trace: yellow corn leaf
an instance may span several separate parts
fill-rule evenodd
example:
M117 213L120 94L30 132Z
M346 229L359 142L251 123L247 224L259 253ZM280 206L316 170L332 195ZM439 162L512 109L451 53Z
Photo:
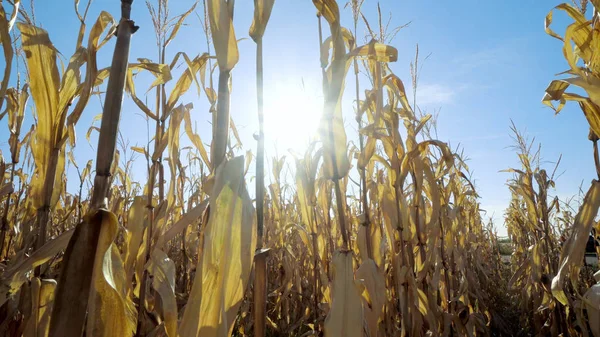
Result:
M164 84L172 79L171 69L169 65L165 64L155 63L148 59L142 58L138 58L138 63L131 63L128 65L128 69L135 70L144 70L149 71L152 75L156 77L155 81L153 82L148 90L149 91L155 87L160 84Z
M151 254L151 259L149 260L147 269L152 277L152 285L156 292L160 295L162 307L163 319L165 323L166 332L168 337L177 337L177 305L175 295L175 265L171 259L160 249L154 249Z
M190 9L179 16L179 18L175 24L174 24L170 34L165 43L164 46L167 46L176 36L179 30L187 16L193 12L198 2L194 2Z
M230 127L236 141L236 146L241 148L242 144L240 136L236 126L235 123L231 117L230 118Z
M65 252L62 262L60 277L56 291L49 336L53 337L77 335L83 331L86 320L86 314L89 310L87 325L87 334L91 336L100 336L111 335L110 328L117 335L129 335L135 326L133 303L126 298L125 275L118 249L112 243L118 229L118 224L114 213L101 209L92 212L85 216L83 221L77 225Z
M310 251L313 252L313 247L312 243L309 239L309 234L306 229L302 226L295 224L291 224L285 227L287 228L285 229L290 228L296 230L305 247Z
M254 0L254 17L249 33L250 37L256 42L262 39L274 5L275 0Z
M129 148L133 151L141 154L145 156L144 157L148 158L149 156L145 148L143 147L133 146Z
M362 296L367 328L369 332L369 336L378 336L378 325L382 315L384 305L386 302L386 286L384 276L374 261L370 259L366 259L356 271L356 278L362 280L363 283L366 289Z
M67 119L67 124L69 127L69 136L71 139L71 145L74 145L74 125L79 119L91 96L94 87L100 85L109 74L108 70L101 74L97 68L97 51L113 36L110 33L116 26L114 19L108 12L102 11L95 22L90 31L88 39L88 45L86 50L84 50L86 60L86 73L84 81L80 87L79 98L75 107ZM109 28L105 38L100 42L101 35L107 30L107 26Z
M137 252L137 256L135 258L135 264L133 274L136 281L135 287L133 288L133 292L134 296L139 298L140 294L141 284L146 262L147 235L142 235L142 241Z
M130 95L134 102L146 115L154 120L158 118L137 96L133 79L134 74L133 71L135 70L139 71L144 70L148 71L156 78L148 90L148 91L160 84L164 84L171 80L172 77L169 65L165 64L160 64L151 62L145 59L138 59L139 63L129 63L126 78L126 90ZM102 71L98 75L104 74Z
M381 201L383 213L384 222L386 226L389 242L393 243L396 241L396 237L397 229L401 226L400 221L404 219L399 219L398 215L402 215L398 209L398 205L395 194L392 188L386 183L381 190Z
M11 42L12 41L9 32L9 21L7 20L5 11L2 4L0 4L0 43L2 44L4 55L4 63L5 67L4 74L2 81L0 85L0 112L2 109L5 95L10 77L11 72L13 55L14 53ZM15 7L14 11L17 12L17 8Z
M192 82L195 82L198 86L198 90L201 90L197 82L196 74L201 71L206 67L206 63L208 59L208 54L203 54L190 61L188 57L185 53L178 53L175 58L179 55L182 55L187 64L187 68L178 80L168 97L166 111L171 111L175 106L180 97L190 88Z
M330 49L334 48L333 43L335 37L329 36L323 43L321 47L321 66L326 67L329 63L329 57L330 57L329 53ZM350 49L355 47L355 39L351 32L347 29L343 27L340 27L341 29L343 41L346 47Z
M419 120L419 124L415 127L415 132L414 130L415 135L419 133L421 130L432 117L432 115L430 114L425 114L427 115L423 116L421 120Z
M563 290L566 275L569 270L574 277L578 277L580 265L584 259L585 249L587 240L600 206L600 182L594 180L586 195L577 215L575 218L571 235L565 243L561 252L559 268L557 274L552 281L552 292L555 298L560 301L563 305L568 305L568 300Z
M563 3L553 8L561 10L568 14L575 22L568 27L565 36L565 46L566 48L571 48L570 41L572 40L577 48L577 53L586 63L590 61L592 57L593 49L595 45L590 44L591 32L591 27L590 23L578 9L567 3ZM550 22L546 16L546 32L553 37L557 37L549 28L552 17L550 13ZM567 43L569 43L568 47L567 47Z
M27 316L27 319L23 333L24 337L38 337L38 322L37 318L38 310L40 306L39 299L40 294L41 282L39 278L34 278L31 283L28 287L23 287L23 291L30 292L29 296L25 296L26 300L30 300L30 307L29 309L30 311Z
M244 160L243 155L224 162L217 168L214 186L210 198L210 216L204 232L203 254L198 264L191 293L179 329L179 334L183 337L192 337L230 336L236 316L249 280L256 243L256 226L254 210L243 179Z
M97 86L103 83L104 80L109 77L110 73L110 67L106 67L108 68L104 68L98 71L97 76L94 83L94 86Z
M561 111L567 101L574 101L578 102L589 124L591 129L596 135L600 135L600 91L598 88L600 81L593 76L583 75L585 77L575 77L563 80L555 80L551 82L547 89L542 102L553 109L557 114ZM571 83L582 88L588 93L589 97L585 97L577 94L564 92ZM555 107L551 101L559 101L559 105Z
M344 252L335 252L333 260L333 288L331 308L324 322L324 332L326 337L363 337L363 311L361 295L355 283L354 276L352 258L352 252L348 251Z
M175 179L177 174L176 167L180 164L180 147L179 143L180 135L180 128L183 117L185 112L191 110L194 106L190 103L185 105L181 104L173 110L171 114L169 123L169 127L166 133L168 141L167 142L170 164L172 179L172 185L176 185L174 179Z
M553 19L553 15L554 9L553 9L546 15L545 20L545 30L547 34L553 37L562 41L563 41L563 38L553 31L550 27L552 23Z
M398 58L398 50L391 46L379 43L375 40L371 40L369 44L362 46L358 47L350 52L349 56L353 57L364 58L370 60L374 60L380 62L396 62Z
M23 337L44 337L48 335L50 319L50 315L52 308L54 293L56 286L56 281L52 280L40 279L36 277L32 280L29 288L31 291L31 309L32 311L23 333Z
M395 95L400 102L403 108L400 112L401 116L414 120L414 115L413 110L408 101L404 85L400 78L393 74L390 74L383 78L382 82L384 86L389 88Z
M423 316L427 318L427 320L430 324L435 325L435 318L432 311L430 310L429 306L429 302L427 296L423 290L417 288L416 291L417 295L415 301L415 305L419 311Z
M157 161L162 155L164 151L167 147L169 142L169 137L167 133L164 133L161 138L161 139L156 141L154 151L151 157L152 161Z
M316 233L315 219L313 217L314 203L312 202L315 196L314 187L314 182L308 174L304 160L296 160L296 188L299 206L301 213L301 217L307 228L309 228L311 233Z
M47 279L49 280L43 279L42 278L40 288L39 302L38 321L38 336L47 336L49 331L50 319L51 314L55 288L56 288L56 280Z
M28 87L26 84L19 93L13 88L8 89L6 95L7 99L8 124L10 133L9 142L12 162L18 162L20 155L20 151L22 143L19 140L19 134L20 134L26 106L29 98Z
M382 232L383 228L378 225L372 225L370 231L371 229L371 236L373 251L373 259L378 267L382 270L385 268L385 263L386 261L385 256L385 252L388 248L384 236L385 234Z
M359 168L365 168L375 152L377 139L373 137L368 137L365 145L362 152L359 155L358 164Z
M228 71L232 70L239 60L239 54L233 24L233 0L207 0L208 11L208 15L210 22L211 33L212 37L218 64L221 71Z
M186 213L170 228L159 238L159 242L157 243L157 247L161 247L168 242L173 239L176 235L180 233L188 226L200 220L208 204L208 199L198 204Z
M335 0L313 0L313 3L321 15L326 19L329 24L339 24L339 8Z
M38 208L43 206L44 183L47 170L50 164L52 148L57 144L57 133L61 112L59 108L59 75L56 63L56 50L50 40L46 31L34 26L22 23L16 23L22 35L22 45L26 55L27 65L30 76L30 85L32 97L35 103L38 121L32 144L32 152L36 165L35 172L31 182L33 207ZM55 182L60 181L61 170L57 169Z
M97 247L93 264L92 285L88 307L88 314L86 331L88 336L129 336L135 331L135 310L126 293L126 286L125 273L120 255L116 246L113 242L116 237L119 225L116 216L110 212L100 210L96 212L101 214L100 230Z
M335 37L332 42L334 47L332 60L330 65L326 72L326 77L324 80L325 103L323 112L319 127L319 135L322 142L324 151L323 158L324 172L326 177L332 179L339 179L346 176L350 168L350 164L346 150L347 148L347 141L342 112L342 98L344 90L345 78L348 70L351 64L348 60L345 50L343 38L340 32L341 29L338 18L330 22L331 36ZM333 10L334 7L329 3L330 1L326 1L321 4ZM313 1L318 10L321 1ZM331 1L335 8L334 12L338 11L335 1ZM340 16L338 12L334 17Z
M319 130L324 152L323 161L325 176L331 179L338 179L346 176L350 168L350 162L346 153L347 139L342 117L341 114L341 106L335 103L332 107L336 111L331 113L325 112L321 118Z
M137 258L138 252L141 244L144 231L147 226L147 211L146 207L147 203L147 198L142 196L136 196L129 210L127 225L124 236L125 236L124 249L124 267L126 280L132 280L134 269L134 264ZM128 288L131 288L131 283L129 281Z
M27 274L33 270L34 268L43 264L67 247L68 242L73 234L74 230L68 230L52 240L51 240L46 243L38 250L33 253L28 257L23 259L6 269L2 275L0 293L0 305L4 304L9 297L20 289L23 283L27 281Z
M549 85L545 91L545 94L542 100L542 103L550 107L557 113L561 111L566 101L563 97L564 91L571 85L567 82L562 80L553 80ZM554 107L551 101L560 101L559 107Z
M192 126L189 110L184 113L184 123L185 131L187 135L190 140L194 145L199 152L204 162L210 170L212 167L209 157L200 136L193 131Z
M358 250L362 260L365 261L370 257L368 257L367 234L367 226L363 225L359 225L359 228L357 240L355 242L358 247Z
M80 69L85 62L85 48L79 47L72 56L66 69L62 76L59 92L59 101L58 110L62 113L73 100L77 94L81 80L80 75Z

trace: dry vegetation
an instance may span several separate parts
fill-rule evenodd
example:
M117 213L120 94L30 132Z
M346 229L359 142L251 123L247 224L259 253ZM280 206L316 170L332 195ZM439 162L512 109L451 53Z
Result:
M240 154L239 137L229 108L233 74L239 57L233 22L234 0L206 0L178 16L170 16L167 0L147 1L148 12L131 12L131 0L123 0L119 21L104 11L96 20L87 17L88 7L75 1L76 14L81 23L74 53L62 68L48 32L35 26L31 11L15 0L0 3L0 33L6 66L0 89L0 119L7 118L9 152L0 157L0 336L317 336L600 336L600 285L595 285L589 268L581 268L586 241L600 206L600 182L594 180L578 212L570 210L548 195L554 176L539 167L539 153L514 129L521 169L510 169L512 201L505 215L513 252L509 266L501 262L498 240L492 225L482 218L478 197L461 154L433 136L434 120L411 105L402 80L387 65L397 60L398 50L387 44L399 29L389 31L379 18L378 27L370 25L360 11L364 1L350 0L354 24L352 31L340 26L340 6L335 0L314 0L323 78L324 101L318 141L294 159L294 180L282 177L285 156L272 158L272 167L265 168L263 113L263 38L275 0L255 0L254 18L249 34L257 47L258 148L256 152L256 197L253 201L246 187L252 156ZM570 77L551 82L544 103L578 101L590 124L590 138L600 177L597 142L600 131L600 33L594 1L557 6L573 19L562 37L550 30L552 12L546 19L548 34L563 41ZM153 137L146 147L116 149L122 99L132 100L152 124ZM206 53L193 57L179 51L168 61L166 49L190 14L204 10L203 28L208 42ZM138 28L131 19L150 14L154 25L159 59L128 60L130 42ZM359 131L357 147L348 142L342 118L344 84L356 93L354 110ZM96 161L77 163L72 152L82 131L99 132ZM77 125L91 98L99 94L104 103L100 127ZM141 153L149 166L145 181L130 180L131 161L118 159L128 151ZM181 97L194 89L210 102L210 111L197 111ZM199 135L193 127L194 116L212 113L212 135ZM148 100L136 95L136 75L145 72L153 77ZM74 194L66 190L66 163L76 168L79 188ZM112 62L97 59L98 50L114 38L116 42ZM24 115L30 110L36 118L31 129L23 128ZM362 46L356 39L358 26L364 28L370 36ZM590 97L564 92L570 84L583 88ZM418 56L409 82L417 86ZM182 131L193 146L182 148L179 141ZM349 195L349 184L359 185L359 195ZM89 195L82 189L87 183L94 187ZM369 80L359 82L359 72L365 73ZM569 237L561 247L559 236ZM201 138L213 140L206 146Z

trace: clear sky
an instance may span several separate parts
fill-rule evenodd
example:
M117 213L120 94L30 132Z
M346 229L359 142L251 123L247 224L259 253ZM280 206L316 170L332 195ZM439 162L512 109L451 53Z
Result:
M562 56L561 43L544 33L544 17L560 1L522 0L500 1L465 0L454 1L412 0L381 0L381 8L385 19L392 12L391 27L412 23L400 32L392 43L399 51L399 60L390 67L410 86L409 64L414 57L417 42L422 57L431 54L422 64L419 82L417 104L427 112L439 112L438 139L464 147L482 203L503 235L502 214L510 198L505 182L511 175L498 171L518 165L517 158L511 147L510 120L541 144L547 170L551 170L559 155L563 154L557 188L552 194L566 197L576 194L582 182L585 190L594 175L591 143L587 139L588 127L582 112L574 105L568 105L558 117L540 102L545 90L554 75L568 68ZM321 79L318 50L318 32L314 6L310 0L277 0L264 38L265 84L267 115L267 151L286 155L288 147L301 151L311 132L317 129ZM237 0L234 24L238 38L248 38L239 42L240 61L234 70L231 111L242 136L245 149L255 151L256 143L251 136L256 130L255 71L255 44L248 36L253 10L253 0ZM39 1L35 1L35 20L50 32L51 40L62 54L65 64L73 52L79 25L70 0ZM153 29L145 1L134 0L132 17L141 28L133 37L130 59L145 57L155 60L157 55ZM184 51L191 57L206 51L206 43L198 18L191 14L175 40L167 49L167 58L169 62L177 51ZM147 138L145 119L130 100L126 99L122 115L121 129L132 145L145 145ZM97 97L92 99L78 125L77 161L83 164L89 159L95 158L96 137L88 145L84 136L94 116L102 111ZM207 99L191 90L181 102L194 104L192 115L205 142L211 142ZM115 0L95 0L88 15L88 28L103 9L118 18L120 1ZM373 27L377 25L377 1L365 0L363 11ZM172 16L187 10L194 3L189 0L176 0L169 3ZM99 68L109 66L114 42L104 47L99 57ZM356 129L352 116L351 98L347 98L344 107L349 135ZM6 120L0 121L0 148L8 156ZM562 34L566 16L557 13L555 31ZM343 9L343 26L351 27L350 9ZM143 162L135 172L135 179L142 180L146 177ZM147 83L139 81L137 91L140 97L147 89ZM363 40L365 29L360 26L359 41ZM347 87L353 89L353 82L349 75ZM30 125L32 119L26 119L23 130ZM182 133L182 143L187 144L187 138ZM201 3L196 10L202 16Z

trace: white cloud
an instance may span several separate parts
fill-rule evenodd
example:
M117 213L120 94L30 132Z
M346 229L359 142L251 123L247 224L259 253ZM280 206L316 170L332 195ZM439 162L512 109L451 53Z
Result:
M463 89L461 87L457 88L440 84L420 84L417 88L417 105L445 105L453 103L458 92Z

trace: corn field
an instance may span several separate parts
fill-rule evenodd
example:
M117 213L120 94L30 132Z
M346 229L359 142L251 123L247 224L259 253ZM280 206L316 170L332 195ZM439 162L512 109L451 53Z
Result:
M570 101L577 102L589 123L590 155L594 157L598 174L580 204L573 208L548 193L555 186L553 168L543 168L534 145L513 126L515 149L522 167L506 169L511 198L504 219L514 252L508 264L502 262L494 224L485 218L463 153L435 137L436 117L420 112L407 94L405 82L416 88L418 56L411 65L412 77L403 79L393 73L389 64L397 61L399 51L389 43L400 28L392 31L380 19L372 25L360 9L371 1L313 0L315 48L321 65L323 102L317 137L303 153L271 156L265 152L264 69L263 54L271 51L264 36L276 0L254 0L254 13L235 12L253 18L247 33L233 23L235 0L190 1L188 11L171 17L168 0L148 0L144 6L132 6L133 0L121 0L121 13L102 12L97 18L87 17L91 2L74 1L75 14L80 24L74 53L64 65L53 43L53 32L44 30L21 0L0 2L0 37L5 66L0 87L0 119L9 126L0 135L8 150L0 156L0 336L165 336L169 337L252 336L600 336L600 275L584 264L585 243L593 227L600 237L600 222L595 221L600 205L600 162L597 143L600 130L600 0L560 4L546 16L546 34L561 41L568 70L550 83L542 102L558 112ZM242 146L235 122L242 112L230 108L239 57L238 40L248 35L256 50L256 99L258 127L255 143ZM205 53L194 56L167 50L181 27L197 14L207 42ZM142 113L149 124L150 140L146 146L125 146L129 128L118 124L122 115ZM131 41L144 31L155 35L158 58L129 59ZM78 163L73 150L92 134L97 134L96 159ZM102 101L102 112L91 126L78 123L93 99ZM552 30L552 13L564 11L572 21L563 33ZM148 166L146 179L133 180L131 153ZM192 93L210 102L209 111L198 110L186 99ZM211 119L211 134L199 134L194 122L203 118ZM345 5L351 8L353 27L341 27L341 16ZM136 27L134 19L150 15L154 27ZM354 129L348 128L341 111L354 111ZM353 105L342 104L345 91L353 95ZM124 100L134 102L137 111L122 109ZM99 55L114 45L111 61ZM359 28L368 32L365 42L357 37ZM153 79L148 88L139 79L143 76ZM571 86L577 86L579 94L566 91ZM292 176L282 173L289 164ZM23 120L33 120L30 129Z

